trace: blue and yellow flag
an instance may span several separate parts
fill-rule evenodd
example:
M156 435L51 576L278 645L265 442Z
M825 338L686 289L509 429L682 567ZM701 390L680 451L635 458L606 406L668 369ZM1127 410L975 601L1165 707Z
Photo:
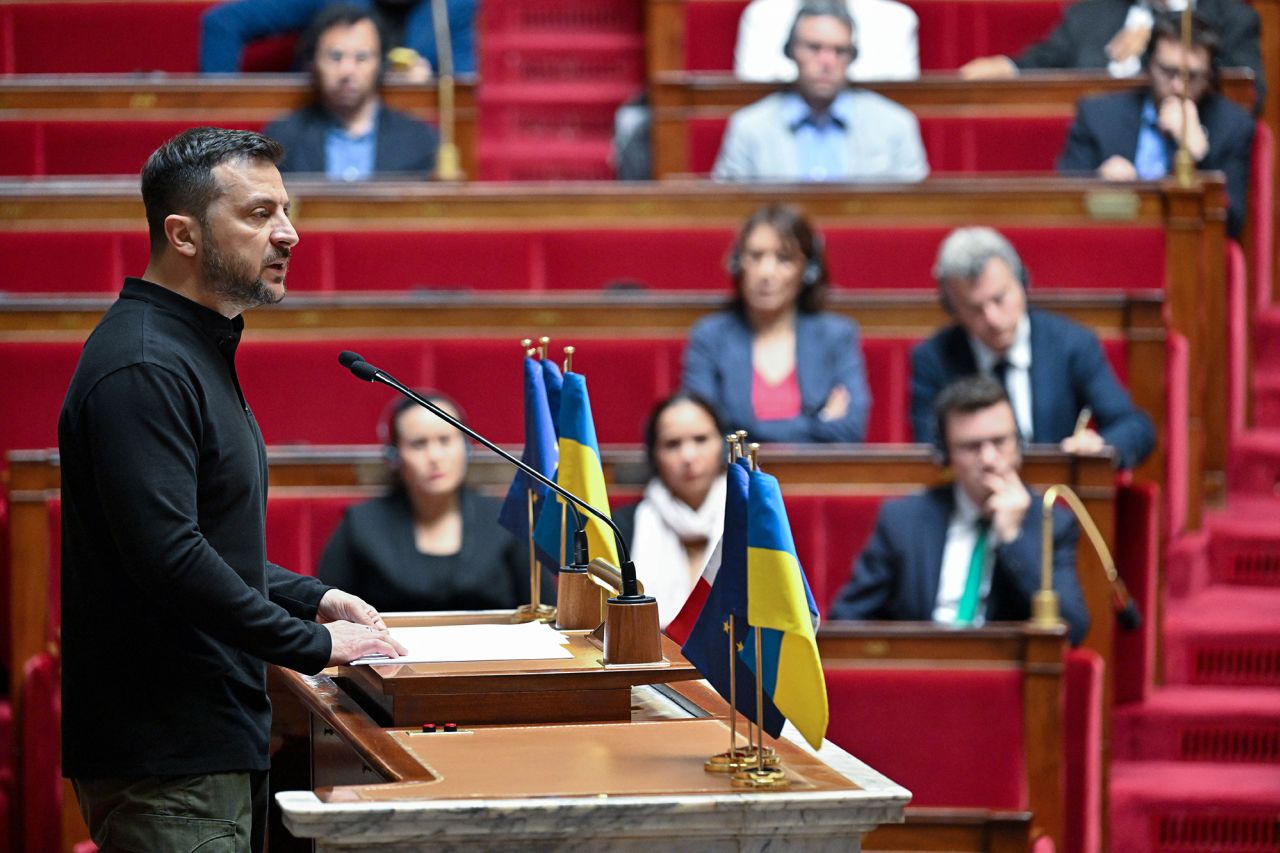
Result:
M524 448L521 460L548 478L554 478L557 466L558 450L541 367L536 359L525 357L523 367L524 426ZM527 501L527 494L532 491L535 497L534 519L543 504L555 502L549 499L550 489L521 471L517 471L498 514L498 522L521 541L527 541L530 531ZM558 571L560 564L554 556L557 549L553 548L548 553L538 549L539 561L552 572Z
M753 631L759 630L761 643L761 666L755 666L754 637L749 632L743 643L748 666L761 676L765 694L815 749L820 747L828 726L828 709L824 678L815 638L818 621L817 608L796 553L777 479L758 470L750 473L747 537L747 616Z
M736 709L750 720L757 720L755 676L742 655L744 640L749 637L748 626L747 584L749 477L745 459L728 466L723 537L713 553L703 577L714 574L710 581L710 589L682 648L682 652L725 700L730 701L730 672L735 679ZM785 719L766 694L762 727L772 736L778 737ZM733 618L733 653L730 652L730 614Z
M570 371L563 376L559 422L559 464L556 483L607 515L610 511L601 460L584 376ZM558 500L546 500L541 510L535 528L535 541L540 552L559 554L563 563L572 555L561 553L561 507ZM583 512L587 527L590 558L604 558L614 565L620 565L614 533L605 523ZM572 548L572 533L575 528L573 511L567 521L566 551Z

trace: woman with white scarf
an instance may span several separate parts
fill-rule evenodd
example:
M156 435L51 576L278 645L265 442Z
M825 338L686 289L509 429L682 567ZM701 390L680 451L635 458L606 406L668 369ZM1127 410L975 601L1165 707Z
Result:
M690 392L680 392L658 403L647 422L645 438L651 477L638 504L620 508L612 515L630 544L632 558L646 593L656 597L663 629L678 614L697 581L723 528L726 455L722 427L711 404Z

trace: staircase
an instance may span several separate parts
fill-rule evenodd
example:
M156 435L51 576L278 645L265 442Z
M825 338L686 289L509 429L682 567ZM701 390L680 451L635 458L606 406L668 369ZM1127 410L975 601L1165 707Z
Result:
M1255 312L1253 331L1253 428L1240 432L1230 443L1227 506L1205 514L1204 531L1181 539L1170 548L1165 564L1164 683L1142 702L1118 707L1114 716L1110 789L1111 850L1115 853L1269 853L1280 850L1280 308L1268 304Z
M642 91L644 78L643 4L634 0L504 0L482 6L481 37L481 81L477 96L479 119L477 158L480 180L612 180L615 174L610 159L614 113L621 104Z

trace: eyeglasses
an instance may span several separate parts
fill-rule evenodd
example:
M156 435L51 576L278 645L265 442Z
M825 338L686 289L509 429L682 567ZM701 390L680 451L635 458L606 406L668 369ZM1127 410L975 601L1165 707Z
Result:
M848 59L853 56L853 45L845 44L835 45L803 40L797 40L794 45L794 49L817 55L825 51L830 51L839 59Z
M990 445L998 452L1004 453L1011 448L1017 439L1017 434L1012 432L1001 435L986 437L970 441L953 443L951 449L953 455L975 456L980 454L986 445Z
M1152 61L1151 68L1153 72L1167 81L1171 82L1181 78L1182 68ZM1187 77L1189 84L1204 84L1209 78L1209 71L1204 69L1188 69Z

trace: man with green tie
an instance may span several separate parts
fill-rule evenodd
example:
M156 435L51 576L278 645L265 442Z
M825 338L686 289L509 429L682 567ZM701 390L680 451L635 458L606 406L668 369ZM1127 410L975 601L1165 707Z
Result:
M1039 496L1021 481L1021 438L1005 389L990 377L972 376L955 381L937 397L936 410L941 461L952 474L952 483L883 504L871 539L856 561L852 576L834 601L828 618L927 621L956 626L979 626L987 622L1029 619L1032 597L1039 589L1042 531ZM1075 555L1078 530L1066 511L1056 510L1053 527L1053 581L1072 644L1078 644L1088 631L1089 616L1076 576Z

